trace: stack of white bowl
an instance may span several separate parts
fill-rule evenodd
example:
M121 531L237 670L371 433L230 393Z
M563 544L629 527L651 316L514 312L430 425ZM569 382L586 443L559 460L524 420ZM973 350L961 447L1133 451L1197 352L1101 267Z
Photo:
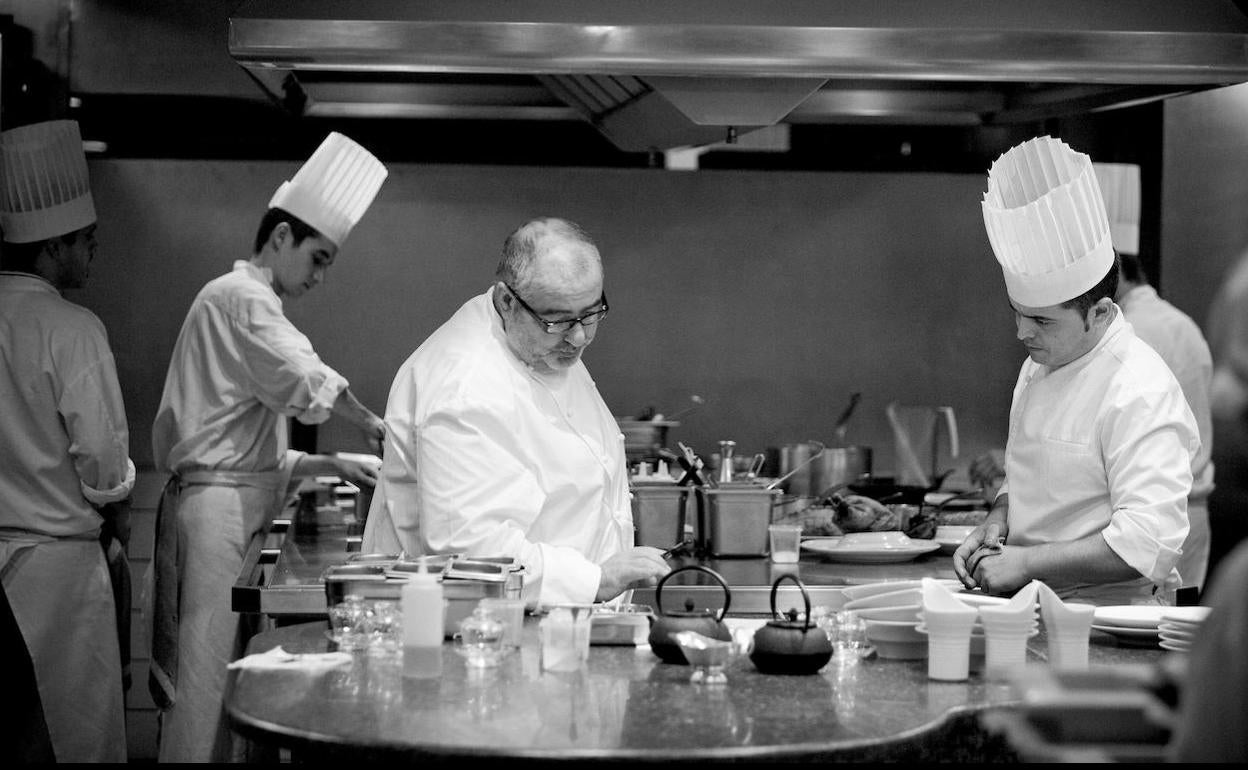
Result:
M1201 625L1208 615L1211 608L1200 606L1190 606L1186 607L1169 607L1163 610L1158 628L1160 641L1159 646L1164 649L1185 652L1189 650L1199 632Z

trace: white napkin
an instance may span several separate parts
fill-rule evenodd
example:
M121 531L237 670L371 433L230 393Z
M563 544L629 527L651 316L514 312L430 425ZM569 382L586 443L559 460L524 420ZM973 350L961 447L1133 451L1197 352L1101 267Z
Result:
M353 657L350 653L338 651L334 652L294 654L286 651L279 645L266 652L251 654L228 664L228 669L261 670L296 670L317 673L351 663Z
M942 581L926 577L921 579L921 591L923 607L925 614L942 613L959 616L972 617L977 617L978 613L977 609L960 600Z
M1057 593L1041 581L1038 585L1041 610L1046 629L1050 636L1062 636L1090 634L1091 626L1094 619L1095 606L1081 603L1066 603L1061 600Z

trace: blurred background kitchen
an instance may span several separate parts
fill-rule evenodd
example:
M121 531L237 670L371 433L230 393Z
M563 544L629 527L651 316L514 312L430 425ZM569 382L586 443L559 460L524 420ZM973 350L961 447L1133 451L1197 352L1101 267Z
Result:
M1204 325L1210 300L1248 241L1248 4L1237 2L1017 2L977 3L838 2L844 27L858 30L860 48L846 48L844 77L819 76L792 24L820 4L796 2L774 7L740 39L716 27L715 2L534 3L555 47L526 65L514 52L525 43L521 12L505 3L276 2L225 0L0 0L4 129L56 116L78 119L88 148L100 246L88 288L70 296L99 315L109 331L130 418L132 456L148 476L136 491L136 508L154 507L150 430L169 356L186 310L201 285L249 255L258 211L331 129L351 135L388 165L391 175L320 291L287 306L288 315L369 407L380 412L397 366L463 301L483 289L507 233L535 214L574 219L596 237L605 259L611 314L585 358L607 403L619 417L677 413L703 398L667 435L709 456L727 438L740 456L811 439L835 444L834 426L854 393L863 394L839 441L874 447L874 473L893 473L893 436L884 412L889 402L950 406L957 415L961 455L939 460L956 486L973 456L1004 443L1011 390L1022 358L1001 278L984 232L980 207L988 167L1001 152L1032 135L1056 135L1097 161L1139 164L1142 174L1141 258L1162 295ZM615 25L656 21L676 31L631 66L576 57L574 28L603 8ZM352 428L330 421L312 440L323 450L363 451ZM359 13L428 13L365 26L332 15L350 9ZM439 26L454 10L492 34ZM682 13L707 19L706 28L677 28ZM145 736L136 736L130 757L142 758ZM948 39L909 30L940 27Z

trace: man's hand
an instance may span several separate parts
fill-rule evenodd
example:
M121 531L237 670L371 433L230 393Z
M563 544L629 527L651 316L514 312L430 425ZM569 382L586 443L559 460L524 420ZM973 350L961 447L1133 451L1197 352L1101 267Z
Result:
M350 482L363 489L374 489L377 482L378 476L378 471L374 464L336 456L331 456L333 465L337 468L339 477Z
M104 519L101 528L101 542L106 544L109 539L116 539L124 550L128 551L131 532L130 514L131 510L131 499L127 498L123 500L99 506L97 510Z
M647 546L638 546L613 555L599 565L601 569L601 577L595 601L599 602L611 600L628 589L653 585L671 569L663 557L660 549Z
M975 576L975 569L983 557L989 553L1000 553L1005 536L1005 526L996 518L989 518L986 522L973 530L955 551L952 558L955 574L968 590L980 586Z
M994 548L981 548L966 562L974 581L982 591L988 594L1006 596L1011 595L1030 581L1026 557L1028 548L1019 546L998 546Z

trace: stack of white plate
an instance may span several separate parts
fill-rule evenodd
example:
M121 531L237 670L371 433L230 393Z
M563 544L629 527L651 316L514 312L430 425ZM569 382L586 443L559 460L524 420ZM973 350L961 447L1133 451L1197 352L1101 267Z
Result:
M1096 607L1093 617L1092 629L1113 635L1120 644L1131 646L1156 646L1159 641L1159 626L1162 621L1162 613L1173 608L1156 605L1112 605Z
M1165 607L1158 628L1161 648L1174 651L1187 651L1194 641L1202 623L1209 614L1210 607L1190 606L1186 607Z

